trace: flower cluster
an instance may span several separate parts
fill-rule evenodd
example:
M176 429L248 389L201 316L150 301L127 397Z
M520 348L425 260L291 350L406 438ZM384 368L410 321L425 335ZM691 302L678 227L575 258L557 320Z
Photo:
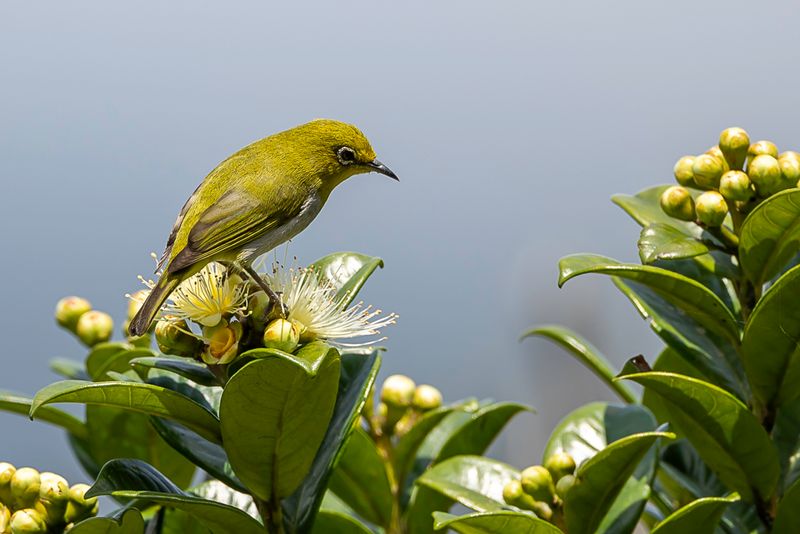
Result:
M572 456L564 452L557 452L549 457L543 465L536 465L525 468L521 473L519 479L513 479L506 484L503 490L503 498L505 502L520 509L532 511L540 518L558 524L562 524L563 504L567 493L575 483L574 473L576 468L576 464Z

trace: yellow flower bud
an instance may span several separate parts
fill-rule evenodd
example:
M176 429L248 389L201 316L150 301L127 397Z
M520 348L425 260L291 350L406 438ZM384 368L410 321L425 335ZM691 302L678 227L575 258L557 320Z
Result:
M11 534L45 534L47 531L47 526L43 518L35 509L29 508L17 510L11 517L10 522L10 530Z
M161 351L165 354L196 358L203 351L203 342L196 337L190 334L191 330L185 320L175 321L164 318L158 321L154 331L157 345Z
M705 153L715 156L719 160L723 167L723 171L726 172L731 169L730 168L726 159L719 146L715 145L708 149Z
M289 353L293 352L298 345L300 340L300 332L296 324L289 320L278 318L269 323L264 332L263 339L265 348L273 348Z
M55 313L56 320L59 325L75 333L76 327L80 317L84 314L92 309L88 300L75 296L70 296L59 300L56 306Z
M766 140L762 140L751 144L748 150L748 156L751 160L760 155L769 155L775 158L778 158L778 151L777 147L773 142Z
M202 354L202 360L208 364L217 365L227 364L234 360L238 353L238 347L242 334L242 323L234 322L227 324L224 320L215 326L204 328L203 333L208 342Z
M694 181L694 175L692 170L695 157L693 156L684 156L677 161L673 169L675 180L681 185L687 187L697 187Z
M48 525L58 525L63 523L64 517L69 499L69 486L66 480L62 477L56 474L48 472L43 472L40 476L41 482L39 494L39 499L42 510L37 503L37 508Z
M10 532L10 528L11 510L6 506L0 502L0 534L4 534Z
M719 142L719 147L727 162L730 168L734 170L742 170L747 156L750 145L750 140L746 131L741 128L735 127L725 129L720 135Z
M94 309L83 314L79 319L76 328L76 334L81 341L86 345L90 347L102 342L109 341L113 332L113 320L108 314Z
M548 503L540 501L536 501L532 509L536 516L546 521L550 521L553 515L552 509Z
M576 479L573 475L569 474L559 479L556 485L555 490L557 495L560 499L564 500L568 491L575 485Z
M512 479L504 486L502 494L504 501L508 504L514 505L524 494L520 481L515 479Z
M13 475L10 482L10 488L15 508L18 509L32 507L39 496L41 481L39 471L29 467L25 467L16 470Z
M754 192L752 184L747 174L741 171L732 170L724 174L720 181L720 192L727 201L747 201L753 196Z
M782 174L782 183L784 188L788 188L797 187L798 181L800 181L800 154L793 151L787 151L779 155L778 160Z
M430 385L420 385L415 388L412 400L412 404L414 408L422 412L433 410L441 406L442 402L442 394L438 389Z
M703 154L696 157L693 163L692 170L695 182L700 188L709 189L716 189L719 185L719 181L725 169L721 159L715 155L709 154Z
M706 191L698 197L695 204L696 208L697 217L700 222L710 227L719 227L723 222L728 212L728 206L723 196L718 191Z
M13 504L13 498L11 492L11 480L16 470L16 469L12 464L4 462L0 462L0 502L4 503L10 506ZM1 529L0 533L4 532Z
M98 514L99 505L97 497L85 498L85 494L91 486L84 484L74 484L69 491L69 502L67 506L67 510L65 516L65 523L74 523Z
M782 173L780 165L775 157L771 155L758 155L750 161L747 172L759 195L763 197L771 195L779 186L782 179Z
M553 479L549 471L541 465L529 467L522 471L521 476L521 482L523 491L538 501L549 503L553 502L555 491Z
M554 481L558 481L564 476L573 474L576 468L576 464L572 456L565 452L557 452L550 456L545 462L544 466L550 473Z
M671 186L664 191L660 198L660 204L664 212L671 217L681 220L688 221L693 221L695 218L695 204L690 192L684 187L680 186Z
M381 400L390 407L394 406L406 408L411 405L416 388L414 381L406 375L391 375L384 381L381 393Z

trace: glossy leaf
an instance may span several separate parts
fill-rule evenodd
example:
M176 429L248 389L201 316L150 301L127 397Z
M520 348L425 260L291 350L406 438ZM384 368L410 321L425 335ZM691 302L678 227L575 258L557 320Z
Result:
M485 513L478 513L460 516L439 512L434 512L434 529L439 530L451 530L463 534L562 534L561 530L547 521L542 520L530 513L507 511L496 511Z
M137 357L130 360L130 365L136 368L147 369L153 368L172 372L190 380L198 384L206 386L218 386L220 385L217 379L207 366L192 359L177 357Z
M391 488L383 460L373 441L360 427L350 436L339 462L330 479L328 488L362 517L368 521L388 528L392 515L393 498Z
M745 273L754 285L758 286L766 282L779 273L784 266L796 255L800 244L800 190L790 189L771 196L759 204L747 217L742 225L739 249L740 261Z
M779 473L779 465L777 452L769 437L759 422L743 403L724 390L700 380L671 373L651 372L631 374L624 377L638 383L660 396L669 415L671 424L691 441L702 458L730 488L740 493L745 500L752 501L754 488L764 499L770 496L776 485Z
M786 489L800 478L800 397L778 408L772 434L772 439L778 451L782 475L781 487Z
M608 386L624 401L630 403L636 402L636 397L628 387L614 380L615 373L606 357L595 347L580 335L567 328L554 325L543 325L530 330L523 335L523 339L529 337L538 336L548 338L565 349L590 370Z
M42 389L35 395L30 412L31 418L35 417L39 409L44 405L58 402L91 404L111 407L168 418L183 424L205 438L217 443L221 443L219 423L215 415L205 408L183 395L155 385L129 382L101 382L97 383L67 380L54 383Z
M645 227L653 223L659 223L670 226L689 236L700 237L703 232L702 228L692 222L681 221L673 218L664 213L660 206L660 195L671 185L658 185L641 191L635 195L627 195L619 194L612 196L612 202L619 206L641 226Z
M372 531L353 517L339 512L324 509L319 512L316 518L312 532L314 534L372 534Z
M140 534L144 533L145 527L144 519L139 511L135 509L124 509L119 517L96 517L85 520L78 523L70 530L70 534Z
M154 357L155 353L152 350L144 348L134 348L130 350L122 350L111 355L104 360L100 361L93 359L87 359L87 369L92 380L97 381L106 380L110 379L109 373L114 372L123 373L130 370L131 366L130 364L131 360L142 357ZM88 367L90 363L94 367Z
M800 481L795 481L785 492L782 498L779 502L773 530L776 533L787 533L800 532Z
M257 507L251 495L240 492L232 488L217 480L208 480L191 489L190 493L199 497L228 505L243 511L255 519L260 521Z
M673 434L665 432L645 432L624 437L612 443L581 465L576 473L576 482L566 495L565 504L565 518L567 527L570 534L594 533L622 489L635 470L638 464L658 438L674 438Z
M642 229L638 243L639 255L643 264L650 264L659 260L672 260L689 258L708 253L709 249L707 245L693 236L689 236L683 231L674 226L663 223L651 223Z
M562 258L559 263L560 272L559 286L579 275L590 273L604 274L626 279L645 285L657 293L664 299L682 310L705 328L738 344L740 334L737 322L731 312L719 298L703 285L687 277L665 269L655 267L621 263L603 256L588 254L578 254Z
M738 495L734 494L729 497L707 497L696 500L674 512L662 521L652 530L652 534L705 534L713 532L729 504L739 500Z
M39 420L49 423L62 428L79 439L86 439L88 436L87 430L83 422L68 413L53 407L48 406L42 408L38 416ZM33 400L27 397L9 392L0 391L0 410L26 416L29 415Z
M798 306L798 295L800 291L800 265L786 273L772 286L767 290L754 309L746 325L742 346L742 355L746 371L754 392L764 405L776 407L792 401L800 396L800 347L797 342L800 337L800 306Z
M223 392L220 409L221 429L229 460L238 477L254 495L263 500L281 499L291 494L307 475L324 436L334 410L340 371L340 358L336 350L320 341L303 346L295 356L269 356L249 362L229 380Z
M50 369L55 373L67 379L84 380L89 380L90 378L82 364L74 360L63 358L55 358L50 361Z
M504 463L484 457L464 455L451 458L436 465L427 471L417 480L417 484L425 486L447 497L451 500L478 512L494 511L509 508L502 496L504 486L513 479L518 479L520 475L516 469Z
M310 531L315 515L323 499L328 481L332 470L341 456L343 447L359 420L361 412L374 385L381 364L380 351L375 349L370 355L352 354L343 354L341 358L342 365L338 391L334 412L322 443L312 465L311 470L298 489L282 503L284 520L290 529L302 534Z
M366 281L378 267L383 267L383 259L352 252L340 252L327 255L314 262L313 267L320 277L331 282L337 290L337 298L341 298L343 307L349 305L356 296Z
M97 375L97 369L101 366L108 360L117 354L127 352L135 348L130 343L114 342L105 342L98 344L91 348L85 359L85 365L87 372L90 377Z
M113 460L103 466L97 480L87 493L87 496L109 495L115 497L140 500L178 509L193 515L215 534L263 534L264 529L258 522L240 509L191 495L182 491L154 468L144 462L132 460Z
M431 431L447 416L455 410L461 405L455 405L443 406L425 413L411 428L405 435L401 436L396 445L393 452L392 463L393 461L396 480L400 487L403 487L407 473L411 470L417 453L420 447Z

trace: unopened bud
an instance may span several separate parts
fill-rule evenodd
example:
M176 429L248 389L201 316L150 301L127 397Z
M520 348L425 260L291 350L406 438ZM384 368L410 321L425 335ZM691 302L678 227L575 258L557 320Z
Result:
M800 154L793 151L787 151L780 154L778 160L782 174L782 183L785 188L790 188L797 187L798 181L800 181Z
M536 501L531 510L536 514L537 517L546 521L550 521L553 515L552 509L548 503L540 501Z
M512 479L503 487L503 498L506 503L523 510L535 511L540 508L539 503L533 497L524 492L520 481L516 479Z
M572 474L566 475L560 479L558 481L555 488L556 493L559 498L563 500L566 499L566 495L569 490L575 485L576 479Z
M564 476L573 474L576 468L576 464L572 456L565 452L557 452L552 455L545 461L544 466L550 473L554 481L558 481Z
M10 531L11 510L6 506L2 503L0 503L0 534L5 534Z
M9 505L9 506L13 504L13 498L11 492L11 481L16 469L12 464L4 462L0 462L0 502ZM4 531L0 530L0 534Z
M748 150L748 156L751 160L760 155L769 155L775 158L778 158L778 151L777 147L773 142L766 140L762 140L751 144Z
M413 395L412 402L413 407L419 411L424 412L438 408L442 405L442 394L438 389L430 385L421 385L416 387Z
M726 159L719 146L715 145L708 149L705 153L712 155L718 158L721 163L723 167L723 171L726 172L731 169L730 168Z
M718 191L706 191L697 198L695 203L698 221L710 227L719 227L723 222L728 212L728 206L723 196Z
M725 129L720 135L719 142L719 147L727 162L730 168L734 170L742 170L747 156L750 145L750 140L746 131L741 128L735 127Z
M203 349L203 342L192 334L185 320L171 320L167 318L159 320L156 324L154 331L157 344L162 353L167 354L195 358L200 354Z
M747 172L751 180L760 196L765 197L771 195L779 186L782 179L782 173L781 168L776 158L771 155L759 155L750 161Z
M278 318L269 323L264 332L263 339L265 348L273 348L290 353L294 351L300 340L300 332L297 326L291 321L286 319Z
M11 517L10 522L10 530L11 534L45 534L47 531L47 525L39 512L31 508L17 510Z
M39 496L41 482L39 471L29 467L25 467L16 470L11 478L10 487L15 509L31 507Z
M749 176L745 173L741 171L732 170L723 175L720 182L720 192L727 201L747 201L752 197L754 192Z
M220 365L230 363L238 354L238 347L242 334L242 327L241 323L235 322L228 324L224 320L215 326L203 328L203 333L208 342L202 354L202 358L205 363L215 365Z
M390 376L384 381L381 393L381 400L389 406L397 406L406 408L410 406L416 389L416 386L413 380L407 376L398 374Z
M81 316L92 309L89 301L85 299L75 296L70 296L59 300L56 306L55 313L56 320L59 325L75 333L76 327Z
M693 163L692 170L695 182L700 188L709 189L716 189L719 185L719 181L725 170L723 163L724 160L712 154L703 154L696 157Z
M266 326L271 307L271 303L269 297L262 291L252 292L248 299L247 310L249 311L248 320L252 328L257 331L263 330Z
M62 524L69 499L69 486L66 480L62 477L56 474L48 472L44 472L40 474L41 484L39 494L39 499L42 509L42 515L48 525L53 525ZM38 503L36 508L39 509Z
M109 341L113 332L113 319L106 313L94 309L83 314L79 319L76 328L76 334L81 341L86 345L91 347L99 343Z
M522 471L521 476L521 482L523 491L538 501L542 501L548 503L553 502L553 498L555 494L553 479L549 471L541 465L529 467Z
M85 498L85 494L91 486L84 484L74 484L69 491L69 501L65 517L66 523L74 523L93 516L97 515L99 505L97 497Z
M675 180L681 185L685 187L697 187L694 181L694 175L692 170L695 157L693 156L684 156L677 161L673 169Z
M660 198L660 204L664 212L671 217L685 221L691 221L695 220L695 204L690 192L685 187L679 186L671 186L664 191Z

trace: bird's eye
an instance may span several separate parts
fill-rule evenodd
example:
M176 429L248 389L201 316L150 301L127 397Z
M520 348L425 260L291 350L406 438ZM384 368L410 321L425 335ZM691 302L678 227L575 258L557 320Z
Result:
M356 156L354 150L348 147L342 147L337 150L337 155L339 162L343 165L347 165L351 164L355 162Z

